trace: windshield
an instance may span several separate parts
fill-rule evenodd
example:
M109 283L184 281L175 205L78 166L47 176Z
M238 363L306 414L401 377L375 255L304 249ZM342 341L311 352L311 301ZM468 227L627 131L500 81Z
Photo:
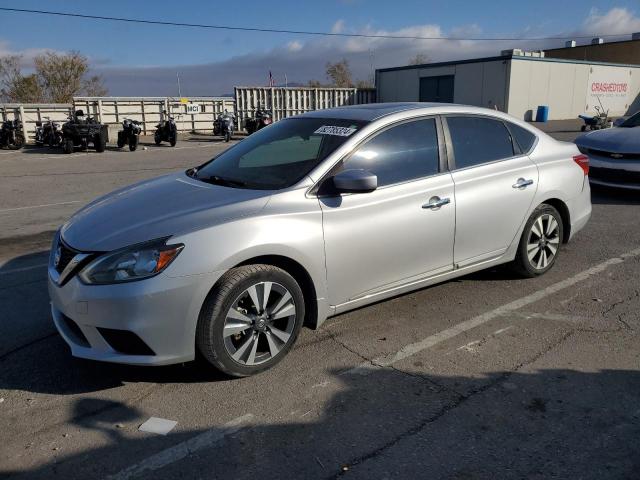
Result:
M640 126L640 112L638 112L627 119L618 126L623 127L628 127L626 128Z
M237 188L243 188L273 190L285 188L295 184L345 142L351 135L364 126L367 122L342 119L302 118L289 118L257 131L233 147L227 150L196 170L193 178Z

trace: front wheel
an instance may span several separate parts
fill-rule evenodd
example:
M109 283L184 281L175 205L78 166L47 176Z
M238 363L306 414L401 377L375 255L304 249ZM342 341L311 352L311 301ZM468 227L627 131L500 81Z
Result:
M162 140L161 135L159 131L156 131L154 134L154 139L155 145L159 146L160 145Z
M224 138L225 142L229 142L231 139L231 134L228 130L227 132L226 130Z
M73 152L74 148L74 143L72 139L68 138L63 140L63 151L65 154L69 154Z
M587 127L586 123L585 125L582 125L581 128L581 132L585 132L587 128Z
M560 245L563 237L563 223L560 214L552 205L542 204L535 209L526 223L513 264L515 270L520 274L526 277L533 277L541 275L550 270L558 257Z
M169 142L171 146L172 147L174 147L176 145L177 141L177 133L172 133L170 137Z
M16 134L13 145L9 145L10 150L11 149L16 150L20 149L24 146L25 140L24 136L21 134Z
M282 269L271 265L258 264L233 268L222 277L209 295L203 307L198 323L196 335L196 343L199 353L214 367L231 376L240 377L252 375L268 369L278 363L292 347L301 329L305 314L305 304L302 290L294 278Z

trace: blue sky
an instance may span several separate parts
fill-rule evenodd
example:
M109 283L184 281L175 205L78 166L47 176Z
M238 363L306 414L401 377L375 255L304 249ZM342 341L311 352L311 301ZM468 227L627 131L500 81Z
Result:
M311 37L299 35L222 31L119 23L1 12L0 54L23 53L27 67L33 55L45 49L60 51L77 49L89 57L95 70L104 75L108 85L114 94L171 94L176 71L180 71L190 95L227 93L232 85L261 82L270 68L280 83L286 73L289 81L305 82L312 78L324 81L324 66L327 61L347 57L357 78L365 78L370 74L372 58L376 68L405 64L414 53L424 53L434 61L499 53L499 49L517 46L528 48L550 48L563 42L510 42L504 43L424 41L377 41ZM640 3L636 1L520 1L334 0L307 2L286 0L221 2L211 1L80 1L48 2L28 0L0 1L0 6L33 9L48 9L98 15L134 17L172 21L307 30L388 33L405 33L434 36L460 35L525 37L563 34L614 34L640 30Z

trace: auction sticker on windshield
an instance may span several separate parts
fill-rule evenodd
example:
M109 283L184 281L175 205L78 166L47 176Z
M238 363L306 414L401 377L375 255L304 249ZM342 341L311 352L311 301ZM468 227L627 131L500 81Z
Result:
M347 137L354 133L356 130L355 128L335 126L323 126L319 128L314 132L316 134L331 135Z

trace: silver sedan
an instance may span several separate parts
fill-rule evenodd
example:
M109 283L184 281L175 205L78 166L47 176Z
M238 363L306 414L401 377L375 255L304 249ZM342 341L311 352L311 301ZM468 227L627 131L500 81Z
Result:
M527 124L497 111L455 105L405 103L365 105L318 111L282 120L252 135L203 165L132 185L98 199L81 209L60 229L54 240L49 267L49 288L54 322L76 357L148 366L190 361L199 353L212 365L232 376L248 376L274 366L291 349L303 325L317 329L328 317L393 296L507 262L525 277L541 275L554 266L561 246L587 223L591 212L587 157L572 144L559 142Z
M591 165L590 176L591 183L595 185L640 191L640 111L612 128L591 132L576 139L576 143L581 151L589 156Z

